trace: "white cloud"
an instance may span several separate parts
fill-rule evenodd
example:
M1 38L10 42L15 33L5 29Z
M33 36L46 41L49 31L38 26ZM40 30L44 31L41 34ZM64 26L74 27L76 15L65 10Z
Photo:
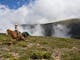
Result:
M80 17L80 0L37 0L36 3L33 8L34 11L42 16L43 16L49 19L49 23L51 20L54 21L62 19L71 18Z
M13 10L9 9L5 6L4 5L0 5L0 29L1 27L4 31L5 28L5 30L9 28L12 29L14 29L13 25L14 26L16 24L24 24L26 19L25 20L27 13L28 15L28 11L27 7L24 6L20 8L17 10Z
M36 0L35 4L31 4L31 2L28 6L24 5L16 10L14 10L10 9L3 5L0 5L0 28L4 27L2 28L5 29L10 28L14 29L13 25L16 24L26 24L24 23L29 24L37 23L37 24L41 23L39 24L53 22L63 20L69 18L79 18L80 16L80 0Z

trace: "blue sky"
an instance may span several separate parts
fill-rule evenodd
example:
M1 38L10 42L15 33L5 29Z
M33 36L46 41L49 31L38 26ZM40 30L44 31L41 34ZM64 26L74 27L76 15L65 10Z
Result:
M35 1L33 0L0 0L0 4L5 5L9 8L12 9L16 9L20 7L25 4L28 5L31 1Z
M0 0L0 26L1 30L4 26L4 30L5 29L11 28L12 30L13 24L41 24L55 22L64 20L72 18L80 18L80 0L35 0L37 1L31 0ZM33 4L28 4L31 2Z

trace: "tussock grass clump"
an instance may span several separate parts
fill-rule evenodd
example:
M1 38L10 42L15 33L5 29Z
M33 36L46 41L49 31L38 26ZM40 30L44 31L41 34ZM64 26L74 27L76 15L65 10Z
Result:
M30 58L33 59L51 59L51 53L47 51L34 50L35 51L31 51Z

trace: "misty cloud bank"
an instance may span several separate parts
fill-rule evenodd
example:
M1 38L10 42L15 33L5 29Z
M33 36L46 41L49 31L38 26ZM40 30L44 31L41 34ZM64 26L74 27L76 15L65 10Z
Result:
M14 9L10 9L6 6L4 5L0 5L0 32L5 32L7 28L8 29L9 28L14 30L14 25L17 24L19 25L19 29L22 33L22 31L27 31L32 35L43 36L43 35L47 36L47 35L49 36L54 35L52 36L63 37L67 36L68 38L67 33L69 30L66 26L60 25L54 25L56 26L50 25L50 27L48 26L42 25L44 26L39 25L42 24L54 22L60 21L72 18L80 18L80 5L79 7L80 3L80 0L35 0L35 1L34 3L30 3L30 4L26 6L27 5L24 5L21 7L15 10ZM33 29L30 27L29 26L24 29L25 28L21 27L21 24L33 24L35 25L34 28ZM46 32L46 33L44 32L45 30ZM48 30L46 29L49 28ZM38 24L36 25L34 24Z
M65 22L63 23L64 22L55 23L41 24L33 24L29 25L23 24L22 26L26 33L26 30L30 35L35 36L51 36L56 37L69 38L75 38L80 39L80 21L77 21L77 19L73 20L78 22L76 22L72 23L74 22L66 23ZM68 20L67 22L69 22ZM80 19L79 18L79 20L80 20Z

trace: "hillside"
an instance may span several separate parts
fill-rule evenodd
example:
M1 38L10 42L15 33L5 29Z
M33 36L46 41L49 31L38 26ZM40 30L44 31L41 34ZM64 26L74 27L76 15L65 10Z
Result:
M46 31L45 33L49 34L50 32L53 33L53 35L51 34L53 37L55 33L56 34L58 32L59 33L61 33L62 32L68 36L65 37L69 36L71 38L80 39L80 19L76 18L72 19L69 19L63 20L56 22L44 24L41 24L41 25L44 29ZM49 32L47 33L48 30ZM56 36L57 38L57 35L55 35ZM59 35L61 34L57 34ZM56 30L56 28L57 28L57 29ZM64 31L65 31L65 32L64 33ZM60 37L61 36L59 36L59 37ZM64 39L64 36L63 37ZM56 32L55 32L55 31L56 31Z
M10 38L12 37L8 37L4 35L0 35L0 60L28 60L41 59L39 60L43 59L54 60L58 59L65 60L80 60L80 40L70 39L61 38L49 37L43 37L31 36L27 37L24 41L17 41L13 39Z
M73 38L80 39L80 19L78 18L73 18L71 19L62 20L55 22L48 23L42 24L23 24L21 25L24 30L24 31L28 31L32 36L50 36L61 37L65 38L63 37L68 38L68 37ZM35 33L35 31L36 31L36 32Z

